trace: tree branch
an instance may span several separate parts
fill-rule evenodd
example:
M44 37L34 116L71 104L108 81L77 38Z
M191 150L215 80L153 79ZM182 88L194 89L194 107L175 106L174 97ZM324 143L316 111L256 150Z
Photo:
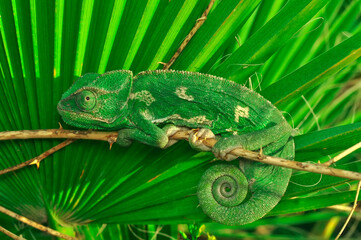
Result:
M351 147L347 149L333 158L328 161L324 163L323 164L323 165L328 166L332 165L333 164L344 157L353 152L356 151L356 150L361 148L361 142L358 143Z
M243 158L268 164L297 170L310 172L322 174L360 181L361 179L361 173L338 169L328 167L322 164L316 164L303 162L299 162L270 156L262 155L261 153L249 151L242 148L237 148L230 152L231 154L236 155ZM183 140L188 140L189 136L189 132L184 131L180 131L171 136L172 139ZM213 147L217 140L213 139L204 139L202 143L211 148Z
M359 181L357 187L357 189L354 203L352 208L342 228L336 237L335 240L338 240L339 238L342 234L349 222L353 214L357 207L359 192L360 194L361 182L361 181Z
M88 131L71 130L59 129L47 129L45 130L30 130L12 131L8 131L0 132L0 140L28 139L56 139L61 138L78 139L97 140L106 141L112 144L112 143L116 142L117 137L119 132L105 132L88 130Z
M207 16L215 1L216 0L211 0L205 11L203 12L202 16L198 19L197 20L195 25L194 26L183 41L180 46L172 57L169 61L168 63L161 63L164 64L163 69L164 70L168 70L172 64L173 64L180 54L182 52L189 42L193 37L198 30L203 24L207 18Z
M77 140L75 139L67 139L67 140L46 151L40 155L36 157L24 162L19 164L12 167L7 168L3 170L0 170L0 175L20 169L25 167L29 165L36 164L39 169L40 162L48 156L70 144L75 141Z
M270 156L262 155L261 153L249 151L241 148L237 148L231 152L232 154L240 156L240 157L272 165L288 168L333 176L355 180L361 180L361 173L338 169L328 167L322 164L316 164L303 162L299 162ZM32 130L16 131L0 132L0 140L24 139L39 138L65 138L78 139L99 140L106 141L112 144L117 140L118 132L84 131L57 129L50 129L48 130ZM188 140L190 132L195 130L189 130L187 131L180 131L168 138L176 140ZM215 139L203 139L203 143L210 148L217 142Z
M77 238L66 235L50 228L44 226L25 217L17 214L1 206L0 207L0 212L1 212L7 215L33 227L39 230L47 233L53 236L61 238L68 240L76 240Z
M0 232L4 233L6 235L15 240L27 240L21 236L18 236L11 232L1 226L0 227Z

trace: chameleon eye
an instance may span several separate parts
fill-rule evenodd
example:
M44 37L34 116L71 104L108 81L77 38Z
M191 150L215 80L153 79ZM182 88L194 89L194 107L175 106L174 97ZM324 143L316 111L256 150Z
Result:
M96 97L95 93L89 90L85 90L77 94L76 101L77 104L80 109L85 110L92 110L96 104Z

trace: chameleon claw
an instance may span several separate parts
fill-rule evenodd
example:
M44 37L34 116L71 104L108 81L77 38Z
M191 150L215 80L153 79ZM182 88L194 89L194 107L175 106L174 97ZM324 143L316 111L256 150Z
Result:
M239 148L243 148L242 144L238 144L233 146L228 146L228 141L232 141L232 138L235 138L233 137L230 138L225 138L221 139L213 146L212 151L217 159L228 161L231 161L239 157L240 156L234 155L231 152L235 149Z
M211 151L212 149L204 144L203 141L207 139L215 139L215 136L213 132L209 129L205 128L200 128L202 129L197 129L193 131L190 132L189 141L191 147L199 151Z
M177 132L182 131L188 131L189 129L190 128L183 127L179 127L172 124L167 124L169 125L165 125L162 129L168 137L170 137L177 133Z
M188 131L189 129L190 128L183 127L179 127L172 124L165 125L162 129L165 133L168 138L168 142L163 148L163 149L167 148L171 146L177 142L178 142L178 140L169 138L171 137L175 134L180 131Z
M239 157L239 156L231 154L232 153L222 151L218 153L214 153L216 158L222 160L227 161L231 161Z
M63 128L60 122L58 122L59 126L59 129L62 130Z
M208 18L206 17L201 17L196 20L197 22L204 21Z
M258 156L258 159L262 160L264 155L263 154L263 150L261 146Z
M173 145L177 142L178 142L178 140L170 139L169 138L168 143L161 149L165 149Z
M110 151L114 142L109 142L110 146L109 144L109 149Z

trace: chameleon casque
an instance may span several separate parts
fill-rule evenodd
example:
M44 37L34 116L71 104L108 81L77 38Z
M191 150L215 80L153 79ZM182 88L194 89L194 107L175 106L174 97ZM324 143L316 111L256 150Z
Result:
M58 105L58 111L66 123L81 128L105 130L119 130L117 141L121 146L128 146L134 140L153 146L164 148L169 146L175 142L167 138L183 127L201 129L190 135L189 143L193 148L203 151L212 151L218 159L232 160L237 157L228 152L239 147L249 150L261 151L265 154L290 159L294 158L294 143L292 137L292 129L283 116L272 104L257 93L229 80L205 74L180 71L146 71L133 76L131 71L119 70L105 73L101 75L93 73L83 75L63 95ZM267 214L279 202L287 187L292 170L242 159L238 166L223 163L212 167L205 172L199 183L197 195L204 213L217 222L230 225L241 225L255 221ZM215 138L219 141L210 149L199 142L198 137Z

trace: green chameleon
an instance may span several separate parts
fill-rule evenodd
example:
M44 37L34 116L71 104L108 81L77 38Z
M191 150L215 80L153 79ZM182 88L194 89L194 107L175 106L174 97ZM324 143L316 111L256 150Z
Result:
M292 137L293 130L278 110L268 101L256 93L234 82L210 75L181 71L146 71L133 76L132 71L120 70L101 74L89 73L79 78L63 95L58 105L58 111L66 123L83 128L105 130L119 130L117 141L121 146L128 146L134 140L156 147L165 148L175 143L175 140L167 140L172 135L179 130L192 128L199 129L190 135L189 142L192 147L201 151L212 151L217 158L228 161L238 158L230 153L233 149L241 147L248 150L262 151L266 155L270 155L290 159L294 158L294 143ZM237 167L232 164L215 165L206 171L199 183L197 195L204 213L217 222L230 225L240 225L255 221L263 217L279 202L287 187L292 170L242 159ZM216 138L218 141L212 149L202 144L199 138Z

